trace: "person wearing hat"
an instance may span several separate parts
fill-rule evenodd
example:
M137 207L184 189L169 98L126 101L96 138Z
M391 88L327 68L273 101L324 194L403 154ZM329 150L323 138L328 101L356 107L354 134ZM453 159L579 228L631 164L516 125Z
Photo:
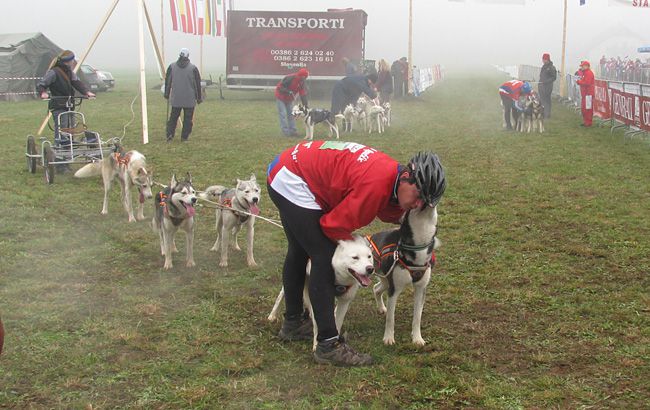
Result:
M290 137L295 137L299 136L296 127L295 121L292 113L293 103L296 97L299 96L304 107L308 109L307 90L305 82L309 75L307 68L301 68L295 73L290 74L286 76L276 85L275 92L276 102L281 129L284 135Z
M166 72L164 98L168 100L172 108L167 124L166 135L167 142L170 142L174 137L177 124L181 111L183 111L183 125L181 133L181 142L187 142L192 131L193 125L193 116L196 104L202 103L201 77L198 68L189 61L189 50L186 48L182 48L177 61L169 65Z
M592 127L593 111L593 99L595 88L595 80L594 75L590 68L590 63L585 60L580 63L580 68L576 74L578 77L577 83L580 87L582 101L581 102L581 109L583 118L583 122L582 126L588 127Z
M504 111L504 118L507 130L512 130L513 128L511 122L511 112L515 109L521 112L523 108L519 103L520 97L530 94L532 91L532 87L529 82L517 80L512 80L504 83L500 86L499 91Z
M338 334L334 314L334 305L336 288L332 260L338 241L352 239L353 232L369 224L376 218L389 223L399 223L407 211L436 205L442 197L446 187L445 173L438 157L430 152L419 152L406 164L402 164L379 150L358 143L337 141L310 141L289 148L278 155L268 167L267 182L269 196L278 208L288 245L282 273L285 303L284 321L278 336L283 341L311 340L313 336L312 322L305 314L303 304L303 290L305 285L307 261L312 261L308 289L318 331L314 359L318 363L340 366L360 366L373 364L371 356L355 351Z
M331 108L330 112L334 115L342 113L346 106L350 104L355 104L362 94L366 94L369 98L374 99L378 97L373 85L377 82L378 75L372 73L367 75L355 75L345 77L334 84L332 95Z
M540 71L538 90L541 102L544 109L544 118L550 118L551 112L551 97L553 88L553 84L557 77L557 71L552 62L548 53L544 53L542 57L543 66Z
M69 50L64 50L52 61L48 70L42 78L37 82L37 91L42 99L48 99L52 96L48 104L48 109L52 114L54 121L54 128L55 143L60 143L61 141L59 134L60 127L67 128L72 128L75 124L69 123L75 119L68 115L58 116L62 113L68 111L68 99L63 97L71 97L75 95L75 90L89 98L95 97L95 94L89 91L86 85L82 82L74 71L76 65L75 56L73 52ZM74 105L70 108L74 111Z

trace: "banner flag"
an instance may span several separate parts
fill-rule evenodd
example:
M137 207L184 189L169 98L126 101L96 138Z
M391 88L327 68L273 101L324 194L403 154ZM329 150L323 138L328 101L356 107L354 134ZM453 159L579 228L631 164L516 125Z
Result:
M617 6L632 7L637 9L641 9L650 10L650 0L609 0L609 6Z
M219 36L225 35L225 27L226 5L225 0L169 0L171 21L173 31L181 31L188 34ZM223 12L222 18L218 15Z
M197 29L194 33L200 35L207 34L204 29L205 21L205 0L195 0L195 8Z

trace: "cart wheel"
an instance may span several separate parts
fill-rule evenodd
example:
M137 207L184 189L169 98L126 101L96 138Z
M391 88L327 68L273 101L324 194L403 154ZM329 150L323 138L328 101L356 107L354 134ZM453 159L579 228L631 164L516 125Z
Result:
M30 155L37 155L34 137L30 134L27 139L27 147L26 152ZM37 158L35 157L26 156L27 164L27 168L30 173L35 173L37 164Z
M43 160L43 164L45 172L44 174L46 183L51 185L54 181L55 170L55 166L50 163L55 161L55 157L54 152L50 146L46 146L44 150Z

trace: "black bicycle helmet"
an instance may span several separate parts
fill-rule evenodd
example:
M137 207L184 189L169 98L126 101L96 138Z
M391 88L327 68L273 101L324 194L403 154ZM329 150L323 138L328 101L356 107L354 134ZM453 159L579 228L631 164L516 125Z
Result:
M437 155L430 152L419 152L410 159L408 166L411 173L411 179L416 185L425 203L430 206L435 206L442 197L446 187L446 182L445 173Z

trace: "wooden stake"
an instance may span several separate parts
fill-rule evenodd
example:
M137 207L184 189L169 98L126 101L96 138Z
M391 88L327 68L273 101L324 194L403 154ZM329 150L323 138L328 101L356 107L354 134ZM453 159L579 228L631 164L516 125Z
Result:
M146 82L145 67L144 40L144 0L136 0L136 4L138 9L138 24L139 46L140 79L141 106L142 112L142 122L143 144L148 144L148 126Z
M160 78L164 78L165 69L164 66L164 62L162 54L158 46L156 39L154 30L153 25L150 18L146 4L143 1L144 9L144 14L146 19L148 30L154 51L156 57L157 65L159 72Z
M560 81L560 97L566 97L566 71L564 70L566 66L566 26L567 4L567 0L564 0L564 24L562 28L562 64L560 67L560 74L561 72Z

